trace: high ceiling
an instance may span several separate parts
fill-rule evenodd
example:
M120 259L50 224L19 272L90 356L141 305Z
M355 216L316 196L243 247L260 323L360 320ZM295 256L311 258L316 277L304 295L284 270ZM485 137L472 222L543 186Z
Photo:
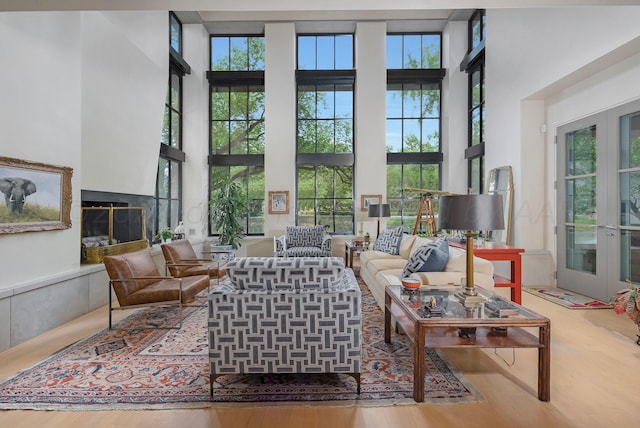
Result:
M210 33L221 32L253 32L260 23L271 22L294 21L303 25L305 31L314 31L314 22L325 22L321 27L328 32L326 23L331 21L336 28L328 30L343 31L349 22L362 21L402 21L402 27L405 31L411 28L410 22L422 21L416 30L441 30L448 20L466 20L474 9L545 7L639 5L640 0L457 0L268 0L45 0L0 0L0 11L109 10L132 11L171 10L176 12L183 23L203 23Z

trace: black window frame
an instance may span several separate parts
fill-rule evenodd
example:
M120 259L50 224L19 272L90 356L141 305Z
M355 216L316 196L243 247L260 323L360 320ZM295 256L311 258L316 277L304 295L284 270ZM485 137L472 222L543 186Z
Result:
M442 169L444 158L444 154L442 150L442 111L443 107L442 84L446 74L446 69L442 68L442 32L391 32L386 36L411 35L438 35L440 39L439 50L440 68L417 68L387 69L387 92L391 85L403 84L436 85L439 91L439 121L438 125L439 141L437 152L403 152L386 152L386 166L400 165L403 170L402 175L403 182L400 196L390 195L387 188L387 202L392 204L392 216L394 216L392 200L399 200L399 212L394 215L400 217L400 224L406 229L414 230L415 216L412 224L405 224L405 218L416 215L420 193L407 192L404 183L404 166L421 165L437 165L438 171L438 189L427 189L431 190L440 190L442 179ZM408 207L412 204L416 206L415 212L409 212ZM423 225L420 223L419 233L423 231ZM387 114L386 121L391 118Z
M297 33L296 38L296 147L296 173L295 222L296 226L300 224L300 201L299 183L300 169L305 168L313 169L315 175L319 174L318 169L323 167L332 168L334 177L340 174L340 167L346 167L351 168L351 193L350 198L338 198L334 190L331 213L327 214L321 212L319 201L324 200L315 193L314 200L314 206L313 223L317 225L322 224L323 219L330 218L330 224L324 224L329 234L336 235L347 235L355 233L355 190L354 186L356 146L355 125L355 98L356 82L355 59L355 34L343 32L339 33ZM352 133L351 152L335 152L331 153L315 152L300 152L299 139L299 124L302 119L298 116L300 88L307 86L321 86L325 85L344 86L350 86L352 107L351 128ZM346 35L351 36L352 45L351 52L351 61L352 69L339 68L329 69L299 69L299 38L304 37L337 37ZM348 216L335 207L343 206L342 202L350 199L351 209L351 230L336 231L337 219ZM337 62L336 58L335 39L334 40L334 67ZM318 121L322 119L316 117L312 119L304 119ZM317 46L316 42L316 58L318 57ZM339 120L334 116L331 120Z
M486 112L485 101L485 51L486 11L478 8L472 15L468 21L468 49L467 54L460 65L460 70L468 74L468 87L467 102L468 110L467 125L467 148L464 153L467 161L467 187L478 193L483 193L485 185L485 148L486 144L483 118ZM479 73L480 90L478 103L474 105L473 84L473 78L476 73ZM474 145L474 115L475 111L479 111L479 142ZM481 39L474 43L474 25L477 21ZM477 171L474 171L474 162L478 162ZM479 188L474 188L474 180Z
M209 196L215 191L213 180L213 168L227 167L227 176L231 179L231 168L236 167L246 167L248 172L252 169L261 169L264 175L264 153L245 154L215 153L213 145L213 103L212 94L215 88L226 88L231 92L232 88L247 88L247 93L251 87L262 87L264 92L265 73L264 69L260 70L251 69L247 60L247 70L230 70L231 63L228 70L207 70L206 75L209 86L209 136L208 140L209 154L207 160L209 171ZM250 198L249 183L246 179L243 183L247 197L246 203L247 209L243 224L246 236L264 236L264 220L259 233L251 232L251 211L248 207L261 203L261 212L264 218L265 209L264 202L264 196L259 200L255 198ZM230 38L229 47L231 53L231 38L237 37L258 38L264 39L264 34L216 34L210 36L209 53L212 54L213 44L213 38ZM211 215L208 215L208 236L218 236L212 229ZM210 58L209 65L213 68L213 58ZM242 176L236 178L246 178L246 173ZM264 115L261 120L264 125Z
M173 12L169 12L169 73L167 89L165 100L165 112L169 117L165 117L167 128L167 140L160 142L159 155L154 200L154 222L153 226L156 234L163 227L174 228L182 219L182 171L186 156L182 149L183 129L183 77L191 72L190 67L181 55L182 47L182 24ZM172 34L174 22L179 25L179 52L172 47ZM170 169L166 179L167 195L163 194L160 187L162 182L159 177L164 173L162 166L166 163ZM171 145L174 124L171 118L174 114L178 115L177 148ZM178 98L177 103L171 98L176 91L172 91L175 76L178 80ZM173 188L177 188L178 195L173 194ZM162 212L161 207L166 204L166 211ZM178 184L174 186L173 179L178 179Z

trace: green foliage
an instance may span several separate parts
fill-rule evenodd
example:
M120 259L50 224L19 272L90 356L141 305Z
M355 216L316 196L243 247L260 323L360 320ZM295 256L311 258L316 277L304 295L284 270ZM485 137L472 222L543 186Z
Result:
M0 206L0 223L20 223L58 221L60 220L60 211L59 209L46 206L43 206L26 203L23 208L23 212L20 214L11 214L8 208L4 205Z
M219 245L230 245L235 249L240 248L243 237L244 229L241 223L246 214L246 197L239 184L228 178L221 180L217 190L213 194L210 203L212 228L219 231Z
M165 241L173 238L173 233L169 227L162 227L155 236L156 239L159 240Z

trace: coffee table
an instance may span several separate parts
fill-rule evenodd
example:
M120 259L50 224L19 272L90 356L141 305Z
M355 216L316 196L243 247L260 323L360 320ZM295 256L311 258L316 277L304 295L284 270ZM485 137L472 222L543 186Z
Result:
M538 348L538 398L542 401L550 401L550 320L480 287L475 288L486 301L474 310L466 310L454 294L461 291L461 286L424 286L414 293L407 292L401 285L390 285L385 288L385 342L391 343L391 316L395 318L396 322L403 330L414 347L414 401L424 402L425 348ZM424 307L431 301L437 302L442 311L442 316L432 316ZM538 336L524 329L538 327ZM497 306L501 309L497 312L491 309Z

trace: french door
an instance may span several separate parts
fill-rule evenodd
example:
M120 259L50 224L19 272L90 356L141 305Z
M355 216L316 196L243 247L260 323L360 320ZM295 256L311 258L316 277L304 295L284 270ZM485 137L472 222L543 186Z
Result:
M557 233L558 287L566 289L604 301L608 300L614 292L627 286L625 280L640 282L640 102L634 102L621 107L586 118L558 128L557 141L558 178L557 183Z

